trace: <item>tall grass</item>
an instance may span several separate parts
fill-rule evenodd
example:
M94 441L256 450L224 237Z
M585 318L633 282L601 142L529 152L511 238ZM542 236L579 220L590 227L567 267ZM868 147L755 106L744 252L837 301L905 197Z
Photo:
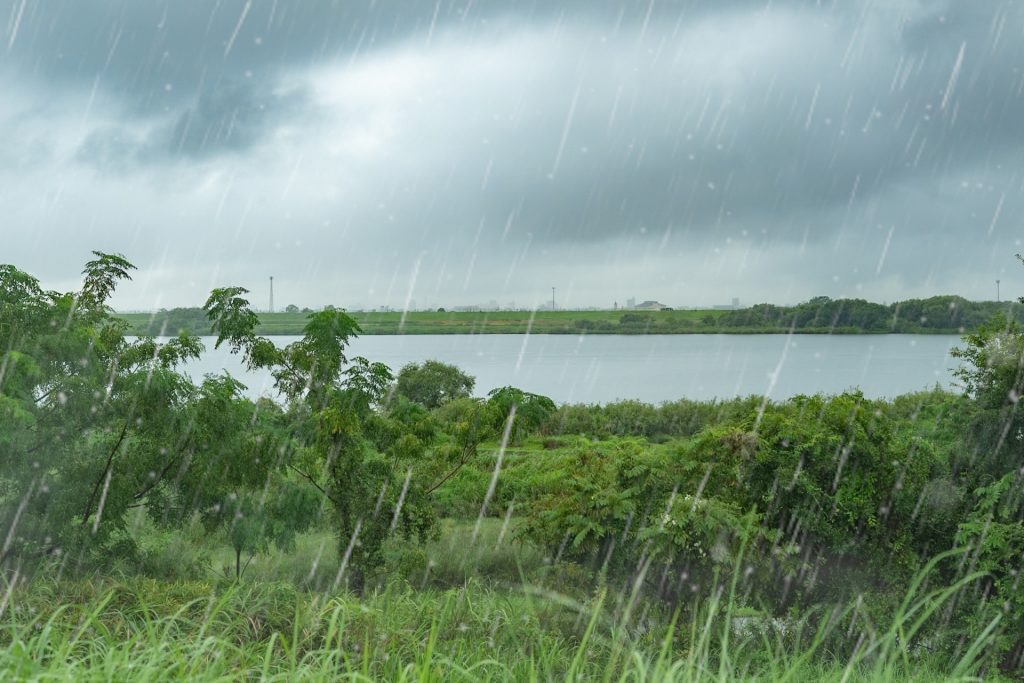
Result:
M56 582L40 578L14 586L0 624L0 680L151 681L175 680L350 681L678 681L888 681L979 680L981 672L977 658L984 636L968 646L959 661L929 661L914 646L919 630L962 584L925 590L924 571L886 628L865 628L854 604L797 620L780 630L769 620L751 622L738 607L729 586L664 619L644 620L634 595L616 596L600 592L584 603L527 585L517 590L497 590L469 582L457 590L418 590L396 583L360 598L350 594L327 595L300 591L288 583L216 584L198 581L167 582L137 579ZM836 636L849 633L848 648L833 648Z

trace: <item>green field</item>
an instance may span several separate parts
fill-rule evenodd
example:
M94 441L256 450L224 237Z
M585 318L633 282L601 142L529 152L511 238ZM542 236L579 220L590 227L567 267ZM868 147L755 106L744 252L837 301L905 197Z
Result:
M714 332L721 331L704 321L709 317L716 319L726 311L718 310L621 311L554 311L538 312L514 311L456 312L349 312L367 335L404 334L569 334L591 333L618 334L659 334ZM167 321L166 331L169 335L182 329L199 334L209 334L209 327L204 318L171 311L155 313L124 313L118 315L127 320L134 334L158 334ZM260 321L257 332L264 335L301 335L307 320L308 313L259 313ZM191 311L197 309L177 309Z

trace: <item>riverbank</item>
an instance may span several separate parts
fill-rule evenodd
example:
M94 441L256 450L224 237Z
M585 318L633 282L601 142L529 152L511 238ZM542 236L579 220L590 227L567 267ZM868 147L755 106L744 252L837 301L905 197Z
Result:
M904 319L896 321L880 319L869 324L824 324L835 318L827 317L794 325L782 315L772 321L751 314L757 309L727 310L706 309L700 310L629 311L617 310L591 311L492 311L470 312L435 311L397 312L349 312L361 327L363 335L512 334L585 334L618 335L681 334L807 334L961 334L975 330L980 318L927 324L911 323ZM210 325L202 309L190 308L150 313L122 313L117 315L128 322L130 335L174 335L181 331L199 335L211 334ZM261 313L257 333L263 335L302 335L309 312Z
M348 312L358 322L364 335L423 334L666 334L720 332L713 323L726 311L717 310L609 311L491 311L469 312L440 311L390 312ZM129 333L139 335L166 333L175 334L181 330L201 335L210 333L209 323L200 309L176 309L170 312L118 314L130 324ZM262 335L301 335L309 314L300 312L259 313L260 322L256 332Z

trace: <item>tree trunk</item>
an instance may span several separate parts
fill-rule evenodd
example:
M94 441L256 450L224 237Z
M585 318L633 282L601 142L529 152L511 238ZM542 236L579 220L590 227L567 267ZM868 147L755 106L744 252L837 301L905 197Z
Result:
M94 502L102 484L111 468L113 459L119 448L126 436L129 426L129 422L127 420L122 430L108 457L103 471L95 484L82 517L82 525L87 524Z
M236 548L236 561L235 565L236 573L236 582L240 580L241 571L240 560L241 552L241 548Z

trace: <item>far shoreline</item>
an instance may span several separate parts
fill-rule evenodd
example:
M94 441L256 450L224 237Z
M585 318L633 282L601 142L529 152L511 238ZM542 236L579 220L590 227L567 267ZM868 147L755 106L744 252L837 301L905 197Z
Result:
M759 304L745 308L675 309L666 307L630 308L574 310L498 310L462 309L345 311L359 326L361 335L529 334L582 335L662 335L723 334L878 335L882 334L963 335L978 331L987 325L1005 326L1009 322L1024 325L1024 307L1015 302L970 301L953 294L881 304L859 299L832 299L820 296L794 306ZM203 308L193 307L150 312L116 313L127 325L126 333L141 336L168 336L182 332L203 336L211 334L211 324ZM265 336L301 336L313 310L290 305L284 311L260 312L256 333Z

